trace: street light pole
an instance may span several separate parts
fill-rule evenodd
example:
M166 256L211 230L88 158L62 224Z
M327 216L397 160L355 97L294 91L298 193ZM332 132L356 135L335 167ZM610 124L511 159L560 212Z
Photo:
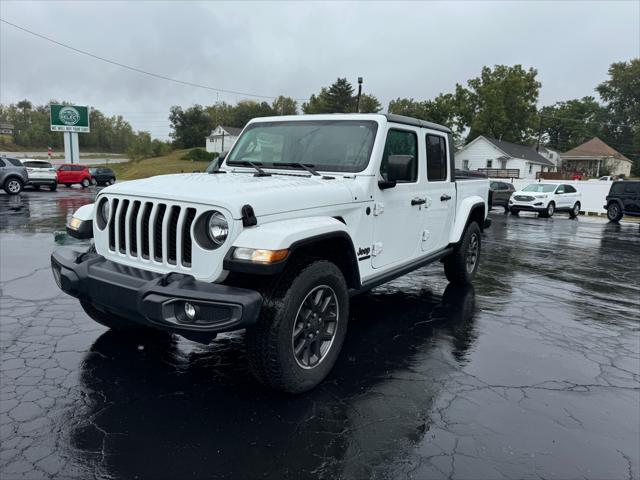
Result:
M356 113L359 113L360 111L359 107L362 90L363 77L358 77L358 91L356 107Z

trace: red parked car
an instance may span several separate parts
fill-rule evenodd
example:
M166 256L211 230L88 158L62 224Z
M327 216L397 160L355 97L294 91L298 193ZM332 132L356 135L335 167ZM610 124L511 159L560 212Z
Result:
M57 183L66 185L68 187L74 184L79 184L84 188L88 187L91 183L91 179L92 177L88 167L86 165L74 164L62 164L57 169Z

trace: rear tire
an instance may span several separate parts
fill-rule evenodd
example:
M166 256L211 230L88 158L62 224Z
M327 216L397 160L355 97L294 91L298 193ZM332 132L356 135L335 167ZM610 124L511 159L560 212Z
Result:
M16 195L20 194L23 188L24 184L20 179L15 177L11 177L6 180L3 187L5 191L8 195Z
M81 184L82 188L88 188L90 184L90 183L89 179L85 178L81 181Z
M467 226L462 239L452 254L446 257L444 261L444 268L446 277L452 284L463 285L468 284L472 282L478 269L481 250L481 229L475 221Z
M623 212L620 206L617 202L611 202L607 208L607 215L608 219L612 222L617 223L621 220L623 216Z
M580 206L581 208L580 202L576 202L572 208L569 214L570 216L570 218L575 218L579 215L580 211Z
M50 191L52 191L52 192L57 190L57 188L58 184L56 183L51 183L49 187Z
M261 316L256 324L248 329L245 336L250 370L260 383L271 388L291 393L300 393L311 389L316 386L329 374L337 359L346 336L349 305L347 285L340 269L334 264L325 260L311 260L290 265L265 293Z

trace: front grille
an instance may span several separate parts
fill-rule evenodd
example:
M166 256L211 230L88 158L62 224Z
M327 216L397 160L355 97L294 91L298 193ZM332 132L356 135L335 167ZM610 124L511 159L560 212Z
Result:
M159 203L122 199L112 199L110 219L107 225L109 249L113 252L117 252L133 257L165 263L172 265L181 265L187 268L191 267L192 257L192 241L191 230L196 214L196 209L163 203Z
M533 201L535 197L529 196L517 195L513 197L515 198L514 199L518 201L527 201L525 202Z

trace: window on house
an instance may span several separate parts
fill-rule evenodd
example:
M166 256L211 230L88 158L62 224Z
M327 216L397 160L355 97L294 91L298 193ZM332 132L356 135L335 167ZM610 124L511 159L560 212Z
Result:
M533 164L529 164L529 173L532 173L533 169Z
M492 160L487 160L486 163L486 168L492 168Z
M469 170L469 160L464 160L463 163L463 169L465 170Z
M447 179L447 162L446 143L444 137L435 135L426 134L427 160L427 177L429 181L442 181Z

